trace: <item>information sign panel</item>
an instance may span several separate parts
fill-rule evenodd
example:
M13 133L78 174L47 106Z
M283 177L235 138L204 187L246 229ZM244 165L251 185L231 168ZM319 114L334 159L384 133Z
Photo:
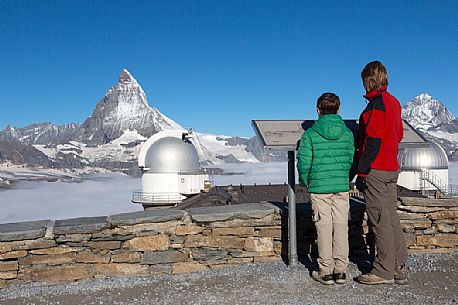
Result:
M298 141L299 141L304 131L312 126L315 120L253 120L252 124L257 136L261 141L263 146L269 149L276 150L282 150L289 151L296 150ZM426 143L425 138L410 125L405 121L403 121L403 127L404 137L401 144L422 144ZM356 140L358 133L358 120L344 120L346 125L354 134Z

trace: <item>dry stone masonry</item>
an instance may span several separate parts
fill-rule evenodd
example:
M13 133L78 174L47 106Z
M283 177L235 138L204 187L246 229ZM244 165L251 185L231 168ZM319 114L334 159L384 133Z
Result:
M401 226L405 233L406 241L408 248L417 250L443 248L456 248L458 245L458 199L442 199L438 200L422 198L401 198L401 202L398 206L398 211L401 221Z
M267 262L280 259L279 252L274 250L274 238L270 231L280 230L281 221L280 210L271 204L245 204L225 207L203 208L196 208L185 211L174 209L136 212L103 217L89 217L54 221L49 220L6 224L0 224L0 286L5 286L11 282L27 282L31 281L60 282L102 277L127 276L144 276L158 274L191 272L224 267L230 265L258 262Z
M95 278L126 276L145 276L163 274L173 274L223 268L233 265L278 261L287 254L287 210L284 204L275 205L253 203L219 207L191 208L186 210L168 209L120 214L106 217L88 217L53 221L47 220L7 224L0 224L0 287L5 287L9 284L34 281L55 283ZM402 198L398 210L409 248L413 250L430 251L452 251L458 247L458 200L439 200ZM353 250L367 248L366 236L368 232L363 203L355 199L351 203L350 242ZM298 204L298 234L299 254L304 255L312 251L316 234L311 219L311 204Z

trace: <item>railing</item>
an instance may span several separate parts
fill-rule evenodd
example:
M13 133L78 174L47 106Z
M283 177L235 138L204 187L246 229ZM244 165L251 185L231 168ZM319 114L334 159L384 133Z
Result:
M451 185L444 181L438 176L432 172L427 170L421 170L421 179L420 183L422 195L426 195L426 196L430 195L431 187L440 193L434 196L445 197L458 197L458 185Z
M448 188L448 194L452 197L458 197L458 185L450 185L449 183Z
M145 204L164 205L168 205L181 202L183 197L179 194L175 193L147 193L140 191L134 191L132 194L132 202L137 203Z

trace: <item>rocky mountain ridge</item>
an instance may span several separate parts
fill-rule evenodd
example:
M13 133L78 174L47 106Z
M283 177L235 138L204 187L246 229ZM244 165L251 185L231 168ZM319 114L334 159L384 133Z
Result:
M9 141L18 141L27 144L56 144L65 143L72 140L75 140L78 136L80 124L66 124L57 126L50 122L43 123L35 123L22 128L16 128L9 125L2 131L0 131L0 140Z

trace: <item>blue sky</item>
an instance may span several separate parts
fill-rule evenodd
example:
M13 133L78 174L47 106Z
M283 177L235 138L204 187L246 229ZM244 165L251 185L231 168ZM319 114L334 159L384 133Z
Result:
M420 93L427 92L444 103L454 115L458 115L458 1L306 1L42 1L0 0L0 129L9 124L19 127L35 122L49 121L59 124L74 122L82 123L110 87L115 84L122 69L127 68L142 85L150 104L182 125L204 132L249 136L253 134L250 123L251 119L296 119L315 118L316 98L325 91L335 92L341 97L343 117L356 118L365 105L359 73L367 62L377 59L386 63L390 77L390 90L403 104Z

